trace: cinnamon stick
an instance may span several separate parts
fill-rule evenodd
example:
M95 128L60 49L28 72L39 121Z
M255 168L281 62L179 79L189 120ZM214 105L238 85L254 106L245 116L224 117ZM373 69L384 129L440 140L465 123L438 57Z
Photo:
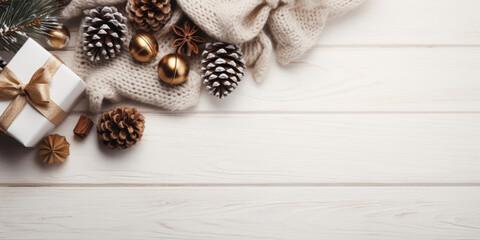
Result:
M83 115L81 115L79 120L76 126L73 131L75 135L79 137L80 138L84 138L88 135L92 128L94 124L92 120L87 117Z

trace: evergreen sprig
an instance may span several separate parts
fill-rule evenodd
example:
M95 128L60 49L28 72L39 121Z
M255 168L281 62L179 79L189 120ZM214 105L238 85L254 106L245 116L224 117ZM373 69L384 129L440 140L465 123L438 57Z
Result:
M0 0L0 50L17 51L29 37L40 39L45 39L49 31L59 26L59 18L62 7L58 2L58 0Z
M9 4L7 3L11 0L0 0L0 8L7 8L5 7Z

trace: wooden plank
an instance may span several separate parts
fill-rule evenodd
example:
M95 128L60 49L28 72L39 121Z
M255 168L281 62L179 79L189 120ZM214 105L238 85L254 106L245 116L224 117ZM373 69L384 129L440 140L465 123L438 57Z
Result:
M248 76L228 99L218 100L203 92L198 107L186 111L205 112L217 111L228 112L288 112L292 111L339 112L456 112L465 112L480 111L480 70L477 66L480 61L480 48L316 48L303 60L284 67L278 66L275 61L263 83L258 85ZM71 52L55 52L70 65L73 61ZM85 111L89 108L86 100L76 108L76 111ZM154 108L142 108L146 111L159 112ZM108 109L113 105L106 105L103 109Z
M26 149L5 136L0 137L0 184L11 186L26 184L196 184L363 184L378 183L409 184L480 183L480 147L480 114L177 114L146 114L146 131L142 142L127 151L110 151L99 144L94 131L84 140L74 139L72 131L80 115L73 114L54 132L66 136L71 144L71 155L66 164L58 166L43 166L38 163L37 149Z
M232 187L212 188L183 188L0 188L0 239L93 239L101 235L103 239L295 239L336 239L341 240L374 239L389 240L417 239L434 240L477 239L480 234L480 191L478 187L447 188L409 187L356 187L257 188Z
M318 46L365 45L479 45L480 39L480 17L478 13L480 2L476 0L401 0L367 0L363 5L341 18L327 24L320 38ZM72 32L72 39L77 39L78 21L69 21L69 25ZM74 44L70 43L68 47L73 48Z
M480 1L474 0L401 0L366 0L364 4L346 16L328 24L323 34L320 38L319 45L422 45L478 45L480 41L480 17L477 12L480 7Z

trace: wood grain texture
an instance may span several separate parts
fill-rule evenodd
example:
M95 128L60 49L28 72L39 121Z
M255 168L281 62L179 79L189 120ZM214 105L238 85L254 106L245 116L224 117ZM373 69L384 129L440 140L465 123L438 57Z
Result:
M5 156L0 162L0 183L9 185L27 183L52 184L259 184L374 183L438 183L480 183L480 147L480 115L476 114L283 114L183 114L177 115L147 114L144 139L131 149L124 151L111 151L100 145L94 132L84 140L74 139L72 131L79 117L74 113L54 132L66 136L71 144L71 155L63 166L41 166L37 163L36 148L27 151L7 137L0 138L0 144L11 148L0 150L0 155Z
M348 45L365 45L384 46L395 45L399 46L412 45L416 46L423 45L433 46L438 45L450 46L479 45L480 41L480 17L477 12L480 7L480 1L474 0L390 0L367 0L364 5L353 11L342 18L334 21L327 25L323 35L321 36L318 44L335 46Z
M263 84L256 84L249 75L229 98L221 100L213 98L204 92L195 108L190 109L186 112L296 112L301 111L316 112L480 112L480 70L477 66L480 61L480 48L322 48L315 48L304 60L296 62L288 66L281 67L275 62ZM69 65L72 61L73 52L55 52ZM89 108L85 99L74 111L83 112ZM142 107L142 111L157 112L161 109ZM107 110L113 105L107 105L102 109Z
M327 239L346 240L357 239L402 240L406 239L443 240L476 240L480 235L480 191L479 187L443 188L408 187L404 188L373 188L369 187L351 188L320 187L284 188L260 188L226 187L224 188L0 188L0 239L12 240L17 239L92 239L100 237L104 239L220 239L274 239L278 240L301 239Z
M145 138L134 148L121 152L111 152L99 144L93 131L85 140L74 139L72 131L79 116L88 109L84 99L54 132L66 136L71 144L71 155L64 165L46 166L39 163L36 149L25 149L8 137L0 136L0 239L216 239L347 239L400 239L480 240L480 74L480 0L367 0L364 5L343 17L328 24L315 48L303 59L286 66L273 65L263 84L255 84L249 75L227 101L217 101L204 93L197 107L180 112L172 113L130 102L104 105L104 111L115 105L138 106L148 119ZM74 41L65 50L52 51L72 66ZM79 18L68 22L74 40L78 37Z

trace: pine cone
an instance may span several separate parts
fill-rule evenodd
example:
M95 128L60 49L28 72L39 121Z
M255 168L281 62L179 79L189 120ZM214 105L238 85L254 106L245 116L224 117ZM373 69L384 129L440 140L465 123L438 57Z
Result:
M107 112L103 113L99 120L97 127L97 133L100 140L110 149L125 149L132 146L142 138L145 126L145 120L143 115L135 108L122 107L118 107Z
M7 64L5 60L4 61L2 57L0 57L0 74L6 66Z
M128 15L129 20L134 23L135 28L141 30L149 32L152 31L156 31L163 27L167 23L170 18L172 14L171 1L169 0L128 0L126 7L126 11Z
M83 50L92 62L103 60L107 60L113 58L116 54L120 53L122 46L126 40L127 28L126 24L127 20L114 6L106 6L104 7L98 7L94 9L86 10L85 22L83 26Z
M205 50L202 54L203 58L202 63L203 79L204 79L203 83L208 86L206 88L209 92L209 94L221 98L227 97L238 85L244 75L245 68L245 62L242 58L243 54L241 51L239 46L222 42L216 42L212 44L208 43Z

